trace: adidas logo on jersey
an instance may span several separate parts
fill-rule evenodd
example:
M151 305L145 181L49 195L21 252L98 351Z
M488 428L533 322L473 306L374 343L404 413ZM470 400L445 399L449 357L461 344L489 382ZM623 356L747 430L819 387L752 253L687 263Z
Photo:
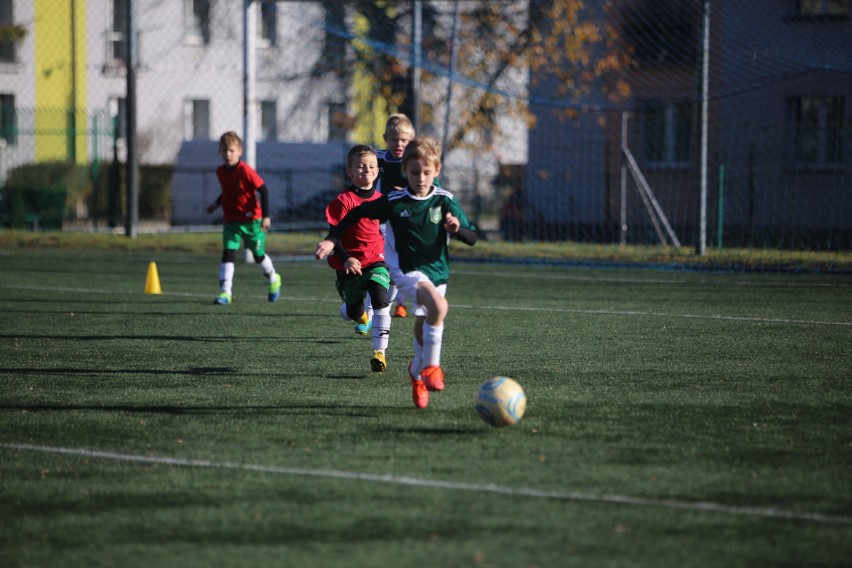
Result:
M411 216L409 211L407 210L403 210L403 211L399 213L399 217L409 217Z

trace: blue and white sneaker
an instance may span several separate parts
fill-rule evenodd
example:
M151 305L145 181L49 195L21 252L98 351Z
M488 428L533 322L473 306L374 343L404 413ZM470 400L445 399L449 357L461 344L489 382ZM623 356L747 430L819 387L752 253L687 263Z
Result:
M279 299L280 295L281 285L281 278L280 274L276 273L275 278L273 282L269 284L268 289L268 302L275 302Z
M355 333L363 336L367 336L371 332L372 326L372 318L363 324L355 324L354 329Z
M221 292L214 300L214 304L223 305L227 305L231 304L232 300L231 295L224 292Z

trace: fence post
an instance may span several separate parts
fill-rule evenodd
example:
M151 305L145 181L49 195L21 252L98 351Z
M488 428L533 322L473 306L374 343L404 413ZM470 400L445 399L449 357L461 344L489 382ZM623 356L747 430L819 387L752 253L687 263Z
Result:
M625 157L625 151L627 147L627 133L629 113L623 110L621 118L621 146L620 161L621 165L620 170L620 244L622 247L626 246L626 234L628 229L627 222L627 169Z
M702 256L706 253L707 235L707 198L708 190L707 186L708 166L708 123L709 89L710 23L710 0L704 0L703 5L702 67L700 91L701 109L700 156L700 191L699 214L699 234L696 249L698 255Z

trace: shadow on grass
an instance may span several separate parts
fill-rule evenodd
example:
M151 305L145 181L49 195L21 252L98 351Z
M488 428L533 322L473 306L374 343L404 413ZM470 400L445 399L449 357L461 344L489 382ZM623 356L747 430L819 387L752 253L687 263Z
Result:
M378 412L372 413L363 408L339 405L323 405L319 404L299 405L256 405L234 406L183 406L161 405L122 405L60 404L53 405L45 404L34 404L30 405L0 405L0 411L37 412L71 412L82 411L151 414L187 415L237 414L241 415L252 414L274 414L369 418L375 418L379 416Z
M18 340L23 339L42 340L97 341L120 340L138 340L204 342L248 342L255 343L259 341L267 341L274 340L278 342L296 343L303 344L307 342L314 344L333 345L340 344L341 340L318 340L312 337L256 336L245 336L235 337L231 336L207 337L200 336L154 335L50 335L2 334L0 339L7 339ZM0 370L1 374L6 370Z
M434 428L422 427L414 428L380 428L375 431L381 434L405 434L441 436L445 435L474 434L483 434L483 429L461 428L435 427Z
M0 370L0 375L7 374L35 375L39 374L52 375L58 375L73 374L78 375L131 374L177 375L193 375L200 376L223 375L231 375L239 373L237 369L226 367L200 367L181 370L137 369L87 369L57 368L20 368L4 369Z
M228 314L229 308L214 308L207 312L174 312L176 304L195 306L202 305L206 307L208 302L201 303L197 302L182 302L157 305L164 311L153 312L149 309L144 311L120 311L108 309L100 310L82 310L74 309L74 306L84 302L70 302L64 301L63 309L58 311L48 310L39 311L35 310L4 310L4 314L40 315L47 314L65 314L72 313L76 315L113 316L125 316L140 317L157 316L177 317L186 316L190 317L231 315L237 317L282 317L281 313L237 311ZM289 312L285 315L288 319L299 318L325 318L329 316L323 314L307 313L297 313ZM89 302L96 305L109 305L113 304L128 305L124 302Z

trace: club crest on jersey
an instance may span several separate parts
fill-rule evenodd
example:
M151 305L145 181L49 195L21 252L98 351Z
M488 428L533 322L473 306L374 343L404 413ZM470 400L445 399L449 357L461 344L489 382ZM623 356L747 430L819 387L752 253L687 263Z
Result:
M442 218L441 207L432 207L429 211L429 221L435 224L439 224Z

